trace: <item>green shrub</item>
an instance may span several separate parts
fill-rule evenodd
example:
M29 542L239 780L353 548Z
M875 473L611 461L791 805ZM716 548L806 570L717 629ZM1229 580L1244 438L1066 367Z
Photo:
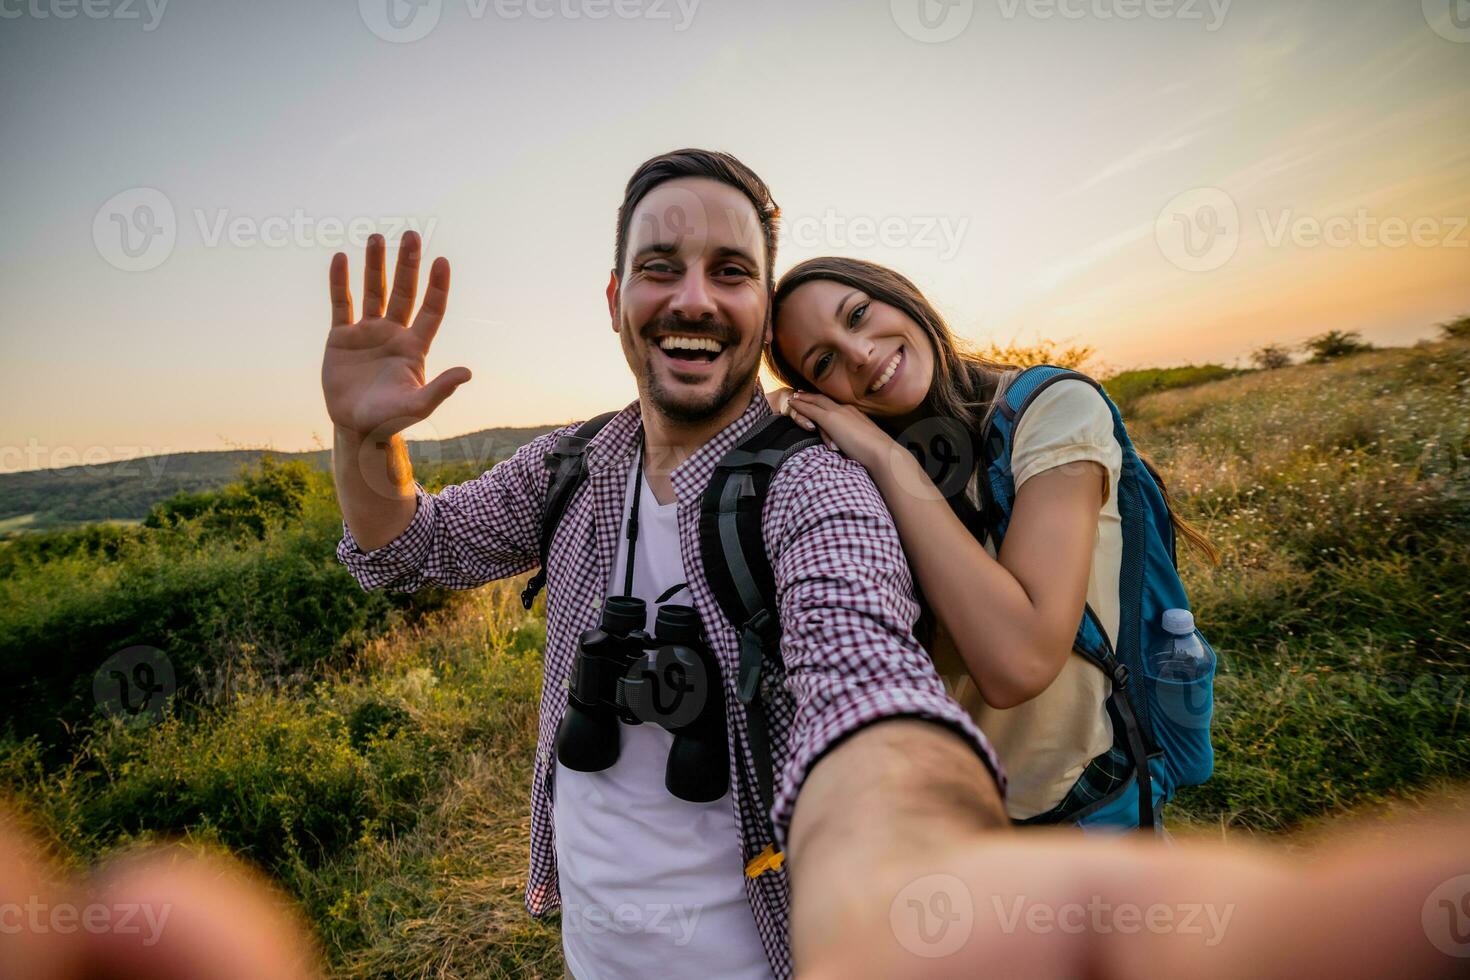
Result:
M179 509L164 509L158 526L96 536L67 531L53 547L30 548L12 563L12 574L0 581L0 668L11 678L15 699L5 722L17 736L37 735L64 754L69 731L93 718L92 673L115 651L138 644L156 647L170 659L184 703L207 703L235 687L240 676L257 675L300 682L347 657L367 640L455 600L453 592L433 588L413 595L363 591L334 556L342 524L328 476L304 468L266 463L241 484L221 492L218 503L190 519Z
M1251 361L1258 369L1267 370L1275 370L1287 367L1292 364L1292 353L1288 347L1278 344L1268 344L1253 351L1251 355Z
M1304 342L1303 349L1312 356L1308 359L1313 363L1321 363L1374 349L1371 345L1363 341L1360 333L1332 330L1311 338Z
M1195 366L1133 370L1115 374L1103 380L1105 390L1126 414L1143 396L1182 387L1189 387L1238 375L1238 370L1214 364Z

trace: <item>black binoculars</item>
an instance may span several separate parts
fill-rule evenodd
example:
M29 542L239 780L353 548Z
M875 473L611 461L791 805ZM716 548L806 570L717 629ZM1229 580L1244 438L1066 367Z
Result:
M666 765L665 786L674 796L689 802L714 802L728 791L729 774L724 693L718 659L703 641L700 617L693 607L668 603L660 608L651 637L645 629L646 604L632 595L607 598L599 627L582 632L572 669L568 708L557 731L557 758L565 768L586 773L604 771L617 761L620 749L620 724L656 723L674 736Z

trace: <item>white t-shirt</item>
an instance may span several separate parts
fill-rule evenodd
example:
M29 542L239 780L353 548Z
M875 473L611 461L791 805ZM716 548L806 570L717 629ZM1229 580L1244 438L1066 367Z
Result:
M563 949L568 969L577 980L610 978L693 977L770 978L771 972L747 897L733 801L730 793L710 804L691 803L673 796L665 786L665 768L673 736L655 724L619 725L621 742L618 762L600 773L580 773L556 764L553 791L553 821L562 906ZM687 581L680 546L676 504L660 505L635 465L624 507L625 524L636 481L642 492L632 592L648 604L647 630L652 633L658 609L654 601L672 586ZM608 595L624 594L627 539L621 532ZM667 602L689 605L689 592L679 591Z
M1075 652L1069 656L1057 678L1038 696L1012 708L998 709L985 704L948 637L941 629L935 645L935 661L957 701L969 711L994 748L1008 774L1007 809L1011 818L1024 819L1048 811L1063 799L1092 759L1108 750L1113 742L1112 723L1104 706L1111 684L1099 669ZM1081 461L1097 461L1107 473L1106 501L1100 513L1086 597L1112 643L1116 644L1120 616L1119 585L1123 541L1116 491L1122 464L1122 449L1114 436L1112 414L1097 391L1082 380L1057 381L1037 396L1023 415L1012 442L1012 470L1017 492L1033 476L1066 464ZM987 541L987 550L994 556L995 548Z

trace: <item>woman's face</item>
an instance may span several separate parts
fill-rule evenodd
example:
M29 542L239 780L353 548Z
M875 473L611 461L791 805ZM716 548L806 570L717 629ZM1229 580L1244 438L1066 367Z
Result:
M830 280L813 280L798 287L782 302L773 337L782 356L816 389L839 403L854 405L867 415L902 416L920 407L928 393L935 368L932 344L920 326L899 309L872 298L862 290Z

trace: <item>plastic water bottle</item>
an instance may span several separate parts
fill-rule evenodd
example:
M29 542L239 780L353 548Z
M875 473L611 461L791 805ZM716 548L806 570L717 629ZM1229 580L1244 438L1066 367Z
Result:
M1208 674L1210 667L1210 657L1196 632L1193 614L1188 609L1170 609L1163 612L1162 623L1165 632L1169 635L1168 646L1157 659L1161 668L1167 671L1166 676L1176 680L1189 680Z

